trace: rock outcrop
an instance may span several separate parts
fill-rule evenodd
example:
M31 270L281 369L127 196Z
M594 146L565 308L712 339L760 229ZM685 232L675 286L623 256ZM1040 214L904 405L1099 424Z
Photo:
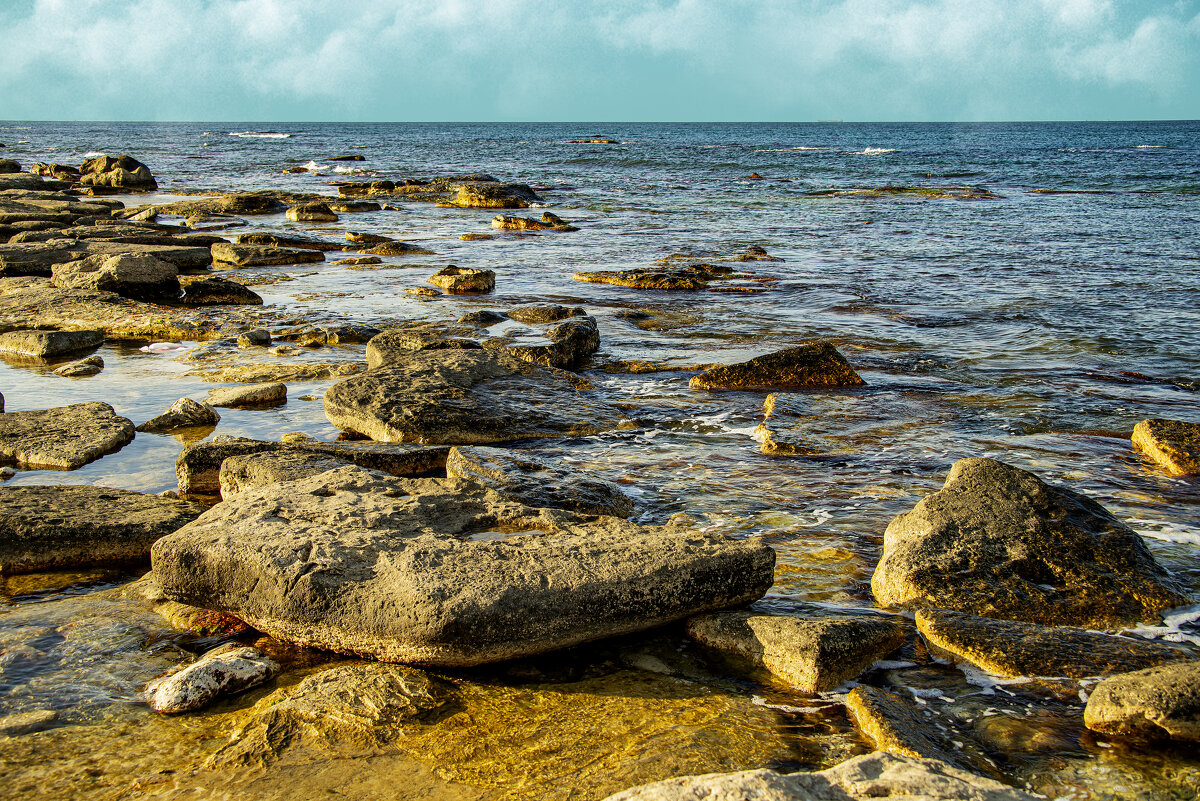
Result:
M102 156L86 160L82 164L80 170L81 174L80 181L84 186L107 189L116 191L137 192L153 191L159 186L147 166L127 154L118 157Z
M320 262L326 260L322 251L305 248L287 248L262 245L241 245L230 243L220 243L210 246L213 267L247 267L281 265Z
M303 203L289 208L285 214L288 220L299 222L336 222L339 218L330 208L328 204L320 202Z
M450 264L429 277L428 282L443 289L452 294L478 294L490 292L495 288L495 272L487 269L461 268Z
M111 291L126 297L148 301L177 300L182 293L177 266L150 255L125 254L110 256L100 254L87 257L80 260L53 266L52 271L52 280L55 286L64 289L87 289Z
M30 468L75 469L121 448L134 438L134 426L131 420L117 416L110 405L99 402L90 402L43 410L8 412L0 417L0 462L7 462Z
M1171 474L1179 476L1200 474L1200 424L1164 419L1148 419L1136 424L1132 436L1133 446Z
M1200 743L1200 660L1155 667L1111 677L1099 683L1090 693L1084 713L1086 727L1103 733L1155 739L1163 738Z
M861 386L865 383L830 342L817 342L794 347L752 359L742 363L714 368L691 378L688 386L693 389L753 390L770 389L846 387Z

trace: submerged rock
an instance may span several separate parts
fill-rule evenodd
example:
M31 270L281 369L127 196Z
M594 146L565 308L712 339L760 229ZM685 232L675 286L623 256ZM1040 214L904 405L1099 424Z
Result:
M1072 625L1090 628L1111 628L1157 620L1162 610L1191 602L1189 598L1156 561L1140 537L1091 499L1067 489L1047 485L1033 474L990 459L972 458L955 462L942 489L922 499L913 510L895 518L886 530L882 556L871 581L872 592L881 607L938 608L1045 625Z
M246 267L280 265L320 262L326 260L322 251L304 248L287 248L262 245L240 245L229 243L218 243L211 246L212 266L221 267Z
M181 604L165 597L152 572L122 588L121 593L123 597L145 602L174 629L193 633L208 637L234 637L251 630L244 622L229 614Z
M263 298L247 287L235 281L219 277L208 277L188 282L184 288L185 293L179 302L186 306L233 305L263 305Z
M89 402L44 410L9 412L0 417L0 460L31 468L75 469L121 448L134 438L134 426L131 420L117 416L110 405L99 402Z
M52 280L55 286L65 289L90 289L111 291L126 297L142 300L176 300L182 292L178 276L178 266L149 255L122 254L113 256L98 254L80 260L53 266L52 271Z
M495 272L487 269L462 268L451 265L440 270L428 278L428 282L440 287L451 294L474 294L491 292L495 286Z
M95 330L70 330L62 331L40 330L16 330L0 334L0 352L40 359L51 359L81 352L94 350L103 344L104 337L102 332Z
M433 251L427 249L411 243L398 241L387 241L377 244L363 252L374 255L383 256L428 255L433 255Z
M200 403L186 397L179 399L165 412L137 426L135 430L150 433L167 433L183 428L216 426L222 418L209 404Z
M273 678L279 671L279 665L256 648L222 646L201 656L199 660L169 675L153 681L146 687L145 695L152 710L165 714L177 714L200 709L223 697L235 694L259 685Z
M865 383L830 342L815 342L782 350L737 364L713 368L690 379L689 387L693 389L776 389L861 386Z
M1164 419L1148 419L1136 424L1132 436L1133 446L1172 475L1191 475L1200 474L1200 424Z
M258 408L279 406L286 403L287 389L285 384L276 382L214 389L210 391L207 398L207 405L215 407L246 408Z
M54 372L57 376L70 378L87 377L99 374L103 369L105 365L103 358L97 355L92 355L56 368Z
M1090 693L1084 713L1084 721L1088 728L1101 733L1149 738L1165 738L1200 743L1200 660L1154 667L1111 677L1099 683Z
M29 711L0 717L0 737L15 737L42 731L53 725L58 719L58 713L48 709Z
M739 605L760 597L772 583L774 552L760 541L734 541L719 535L668 527L643 527L615 518L590 518L563 511L531 508L504 499L474 483L448 479L399 479L352 466L309 478L247 490L216 506L197 521L155 543L153 554L154 573L167 596L182 603L229 612L277 639L385 660L427 665L466 666L510 659L658 626L696 613Z

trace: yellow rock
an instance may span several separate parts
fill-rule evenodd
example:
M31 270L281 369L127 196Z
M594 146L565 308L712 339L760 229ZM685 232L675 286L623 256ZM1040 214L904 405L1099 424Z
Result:
M1147 419L1136 425L1132 435L1133 446L1172 475L1189 475L1200 474L1200 424L1162 419Z

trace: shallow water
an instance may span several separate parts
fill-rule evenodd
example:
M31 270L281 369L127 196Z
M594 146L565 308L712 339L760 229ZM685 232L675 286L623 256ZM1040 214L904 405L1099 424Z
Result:
M418 241L437 255L390 258L371 270L320 264L235 271L295 326L343 318L378 325L410 320L452 321L466 311L538 301L582 305L599 320L603 344L586 376L597 395L624 407L636 427L591 438L530 442L526 446L618 482L637 500L644 523L686 513L698 526L741 536L765 536L779 554L776 582L763 605L783 609L795 600L868 607L870 579L887 522L940 485L950 464L963 456L993 456L1089 494L1144 535L1158 559L1194 591L1200 590L1200 483L1166 476L1130 450L1132 425L1149 416L1200 421L1196 391L1200 364L1200 123L961 125L570 125L276 125L288 138L230 136L247 126L30 123L0 133L8 159L78 163L88 151L129 152L148 164L161 182L160 199L191 190L281 188L334 194L335 168L365 170L351 179L422 177L476 171L530 183L578 231L461 242L462 233L490 233L491 212L415 204L318 225L289 223L281 215L249 218L246 230L296 230L337 239L351 229ZM0 715L44 707L60 711L57 729L3 743L2 795L24 797L30 787L82 797L222 797L274 797L277 775L316 793L336 787L350 797L373 798L403 774L407 796L588 798L675 773L765 766L819 768L866 748L846 722L834 692L822 700L727 677L670 631L662 642L584 649L549 659L551 675L516 682L511 673L456 676L463 710L389 751L290 765L277 774L207 777L195 772L256 694L181 720L154 719L140 702L140 685L201 646L113 590L130 577L98 574L8 578L0 612L0 651L26 646L43 655L0 677ZM918 691L930 681L944 694L928 701L964 718L1017 782L1063 798L1193 798L1200 784L1200 760L1184 748L1136 748L1082 731L1078 681L1053 692L1035 683L973 684L956 668L922 666L867 677ZM814 456L762 455L752 433L762 419L763 394L689 391L690 367L743 359L816 337L832 339L868 382L861 390L805 393L803 436ZM109 343L100 351L107 368L96 377L64 380L45 368L0 363L0 388L10 411L101 399L137 423L217 385L187 374L211 363ZM684 247L733 255L755 244L784 260L735 265L771 282L762 293L648 292L574 281L576 271L643 267ZM8 484L93 483L152 492L175 488L173 461L184 444L170 436L140 435L128 447L76 471L21 471ZM288 405L268 411L223 410L216 432L274 439L291 430L333 440L318 398L332 380L290 383ZM422 299L403 293L446 264L495 269L498 288L489 296ZM998 200L830 195L824 190L966 186L988 189ZM263 361L362 362L361 344ZM616 705L564 705L562 664L585 668L567 678L583 698L626 698ZM1167 634L1200 644L1189 612ZM622 141L616 146L565 144L596 132ZM622 373L619 361L654 362L657 372ZM367 162L321 162L353 151ZM697 756L686 764L664 756L682 750ZM320 172L283 174L312 161Z

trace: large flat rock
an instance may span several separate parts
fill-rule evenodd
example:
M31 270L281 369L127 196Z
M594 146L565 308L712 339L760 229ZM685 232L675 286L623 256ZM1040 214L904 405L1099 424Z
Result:
M885 532L883 554L870 583L877 602L885 607L949 609L976 615L1042 624L1108 629L1160 619L1162 610L1191 602L1190 598L1157 562L1141 538L1096 502L1076 492L1044 483L1034 474L990 459L970 458L955 462L942 489L924 498L909 512L895 518Z
M746 390L859 386L866 384L830 342L815 342L789 348L736 364L713 368L692 378L688 386L693 389L726 390Z
M465 666L509 659L659 626L694 614L744 604L761 596L773 581L774 552L760 541L741 541L675 527L644 527L616 518L590 518L559 510L535 509L508 501L472 482L447 479L400 479L355 467L344 467L312 477L243 491L153 546L154 573L165 595L180 603L228 612L270 635L299 644L392 661L426 665Z
M356 432L378 441L435 444L491 444L528 438L591 435L620 426L623 416L618 409L582 395L563 374L516 359L478 350L428 350L394 357L392 365L362 374L332 386L324 396L325 413L330 422L344 430Z
M121 448L134 438L134 424L126 418L117 416L110 405L99 402L90 402L44 410L7 412L0 416L0 460L26 467L74 469Z
M104 336L99 330L69 330L65 331L21 329L0 334L0 352L22 357L45 360L82 353L90 352L103 344Z
M217 243L210 248L213 266L230 267L247 267L307 263L325 261L322 251L304 248L287 248L264 245L237 245L230 243Z
M7 574L71 568L125 565L148 561L152 543L195 519L205 510L203 506L175 499L103 487L57 485L0 487L0 574Z

